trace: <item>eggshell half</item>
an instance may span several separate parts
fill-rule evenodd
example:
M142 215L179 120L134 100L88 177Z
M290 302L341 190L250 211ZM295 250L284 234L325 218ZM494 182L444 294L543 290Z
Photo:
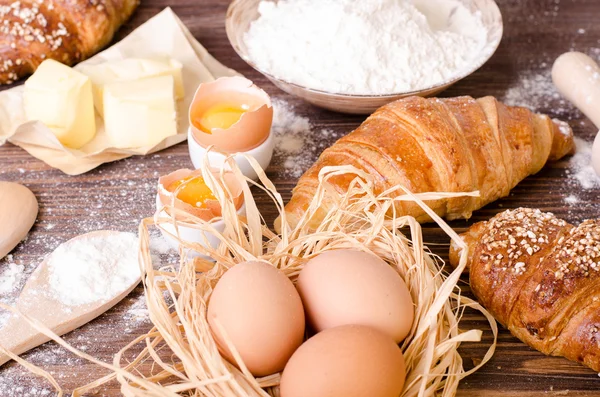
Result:
M300 298L293 284L286 275L269 263L253 261L237 264L228 270L218 282L209 300L207 318L222 355L228 360L235 364L233 356L225 343L225 339L216 325L217 320L225 331L226 335L240 355L250 372L256 376L264 376L273 374L282 370L290 357L303 341L305 326L304 312Z
M369 327L356 325L349 325L329 329L316 335L303 344L293 355L283 371L280 387L281 397L386 397L400 397L405 382L406 372L404 357L400 349L388 335Z
M266 92L259 88L246 78L235 76L233 77L223 77L211 82L201 84L198 88L189 109L189 120L193 136L196 142L205 147L213 145L220 151L228 153L245 152L258 146L264 142L269 135L273 118L273 110L270 98ZM205 132L196 127L193 119L205 109L225 99L230 102L236 102L236 94L243 98L244 102L248 101L252 110L245 112L237 122L227 129L212 129L212 133Z
M191 130L188 130L188 147L191 161L196 169L201 168L207 156L211 165L219 168L223 166L227 169L229 166L226 161L230 156L232 156L243 175L254 180L258 180L258 175L256 171L252 166L246 156L252 157L260 165L261 169L266 170L270 164L274 152L275 140L273 134L269 134L267 140L262 143L257 147L243 153L230 154L226 154L213 150L210 151L197 143L192 135Z
M161 204L167 206L171 205L206 221L209 221L216 217L220 217L222 213L221 210L221 204L216 200L207 200L205 203L206 207L199 208L191 205L177 198L173 193L168 191L166 188L175 182L190 176L202 176L202 170L181 169L159 178L158 183L158 193ZM225 172L223 178L233 197L233 201L236 209L239 210L243 202L243 194L242 187L236 176L231 172ZM220 172L216 169L211 172L218 177Z
M353 324L370 326L390 335L397 342L402 342L410 332L414 318L414 307L409 290L397 271L380 258L372 254L356 250L331 250L323 253L308 261L298 277L297 287L304 305L308 321L317 332L342 325Z

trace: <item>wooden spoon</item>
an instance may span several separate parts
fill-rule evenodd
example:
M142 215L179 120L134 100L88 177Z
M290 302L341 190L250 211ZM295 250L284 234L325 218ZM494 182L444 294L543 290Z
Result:
M570 52L561 55L555 62L553 66L552 75L553 81L559 92L571 102L591 120L599 130L600 128L600 67L594 60L585 54L578 52ZM592 164L597 174L600 175L600 132L595 139L592 151Z
M19 242L23 240L33 225L37 217L38 211L38 203L33 193L26 187L17 183L7 182L0 182L0 259L12 251Z
M57 334L62 335L75 329L87 323L112 307L130 293L140 281L139 277L115 296L109 299L78 306L69 306L62 303L58 298L54 297L50 287L48 262L51 255L48 255L33 273L24 287L16 303L17 309L24 314L36 319ZM21 354L51 339L37 331L18 315L12 315L5 326L0 329L0 346L16 354ZM111 231L97 231L73 238L62 244L67 246L76 240L85 239L92 239L111 235L128 234ZM7 356L0 354L0 366L11 359ZM73 285L72 288L81 288L82 286ZM106 274L106 277L111 277L111 274Z

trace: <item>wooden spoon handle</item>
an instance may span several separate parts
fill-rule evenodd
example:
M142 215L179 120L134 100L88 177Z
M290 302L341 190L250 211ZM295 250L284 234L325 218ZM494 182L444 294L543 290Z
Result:
M570 52L562 55L555 61L552 72L552 77L555 85L561 94L565 97L584 113L599 129L600 127L600 68L594 60L585 54L577 52Z
M49 338L37 331L26 322L17 316L13 316L0 330L0 344L3 348L12 352L17 355L25 352L50 340ZM12 359L8 356L0 354L0 366Z

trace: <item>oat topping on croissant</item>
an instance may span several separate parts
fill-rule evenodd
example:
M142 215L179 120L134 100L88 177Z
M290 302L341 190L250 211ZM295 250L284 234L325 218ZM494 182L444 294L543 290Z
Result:
M538 210L521 208L504 212L487 221L474 224L462 237L470 250L468 262L471 288L478 299L495 317L517 337L532 347L546 354L565 357L571 360L580 362L600 372L600 260L600 220L587 220L576 227L550 214ZM452 244L450 256L451 264L457 265L460 253L456 244Z
M140 0L0 0L0 83L11 83L34 72L38 65L45 59L53 59L68 65L72 65L91 56L109 43L118 29L132 14Z

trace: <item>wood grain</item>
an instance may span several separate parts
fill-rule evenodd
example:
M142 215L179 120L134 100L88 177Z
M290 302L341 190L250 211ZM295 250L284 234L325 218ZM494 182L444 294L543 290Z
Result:
M22 182L36 194L40 205L39 217L27 240L18 246L13 255L0 262L0 274L12 262L23 265L29 274L45 255L61 243L79 234L98 229L136 231L139 220L153 213L155 186L157 176L182 167L190 167L186 144L182 143L155 155L131 158L108 164L81 176L69 177L33 158L19 148L9 144L0 147L0 180ZM569 121L577 136L590 140L597 131L590 122L555 94L548 80L552 61L563 52L573 49L588 53L596 59L600 56L600 26L597 22L600 6L598 0L498 0L505 22L505 35L497 53L478 71L441 95L448 96L465 95L478 96L491 95L529 103L539 111ZM496 354L491 362L461 383L459 396L600 396L600 380L596 373L563 359L547 357L528 348L502 329ZM194 35L217 59L247 76L272 95L294 105L296 112L309 118L320 140L307 155L314 157L337 136L355 129L365 117L338 114L313 107L280 91L242 61L230 46L225 35L224 22L228 2L223 0L180 1L142 0L142 5L133 18L119 34L120 38L168 5L179 15ZM600 189L583 190L573 177L567 159L550 165L538 174L523 181L509 196L478 211L470 221L452 222L452 226L460 232L473 222L486 219L506 208L529 206L551 211L571 222L600 216ZM117 350L150 327L148 322L134 320L142 290L138 287L126 300L96 320L67 336L67 341L105 361L110 361ZM102 376L105 372L59 349L53 344L47 344L24 356L54 374L67 391ZM51 389L12 362L0 368L0 396L37 396ZM287 201L297 180L284 166L284 158L276 156L267 172ZM448 240L440 229L425 225L425 239L435 253L447 259ZM461 350L466 368L470 368L483 356L492 335L485 333L482 344L465 344ZM258 205L267 221L273 222L275 213L266 196L256 191ZM468 312L462 325L466 328L486 325L482 317ZM114 385L97 391L97 396L118 396L118 388ZM564 199L571 195L578 198L578 204L568 204ZM1 301L10 301L17 291L0 296ZM325 137L317 132L325 128L334 132ZM462 286L466 294L470 294L466 281Z

